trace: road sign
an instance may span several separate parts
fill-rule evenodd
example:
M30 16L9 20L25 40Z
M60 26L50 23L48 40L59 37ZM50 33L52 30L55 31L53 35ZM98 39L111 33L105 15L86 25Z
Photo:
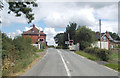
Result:
M65 41L65 44L69 44L69 41Z

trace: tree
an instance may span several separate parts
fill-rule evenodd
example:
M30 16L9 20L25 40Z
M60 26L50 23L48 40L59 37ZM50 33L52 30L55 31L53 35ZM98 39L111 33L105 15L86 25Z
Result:
M85 27L87 26L78 26L78 29L76 31L76 43L77 41L80 45L80 49L82 50L85 49L85 48L90 46L93 41L94 43L95 39L95 31L94 33L91 29L87 28Z
M110 36L115 40L120 40L120 39L119 35L115 33L109 32Z
M75 35L77 24L75 23L70 23L70 25L67 25L66 30L66 32L65 32L68 40L68 35L69 33L70 40L74 40L74 43L76 43L75 39L76 41L75 36Z
M59 45L57 46L63 46L64 42L64 33L58 33L54 38L54 39L56 43L57 44Z
M8 14L12 13L11 12L15 13L15 16L18 17L22 15L23 13L28 20L28 24L29 23L33 22L31 21L34 20L34 13L33 15L31 6L36 7L38 6L37 3L34 2L37 0L34 0L30 2L25 2L22 0L23 1L19 0L15 0L14 2L9 2L8 0L9 8ZM3 8L2 1L0 7L1 8Z
M0 2L0 10L2 10L3 6L3 4L1 0Z

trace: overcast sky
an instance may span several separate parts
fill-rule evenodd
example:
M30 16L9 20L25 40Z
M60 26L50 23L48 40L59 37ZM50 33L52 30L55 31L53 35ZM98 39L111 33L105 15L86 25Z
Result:
M5 5L4 10L1 11L2 19L2 32L9 34L7 35L13 37L20 34L24 31L26 31L30 29L30 25L35 24L39 29L45 31L43 32L47 34L47 39L48 45L54 45L55 43L53 38L57 33L61 33L65 31L65 27L71 22L76 22L77 24L82 26L85 25L94 31L98 31L99 25L98 20L101 19L102 19L102 32L109 31L118 33L118 5L117 0L115 1L117 2L113 2L113 0L110 1L112 2L78 2L78 0L74 0L77 2L68 1L64 2L58 2L52 1L54 2L39 2L38 0L38 6L37 8L33 8L33 11L35 15L35 19L31 24L27 24L26 17L25 19L24 15L21 17L15 17L13 13L9 15L7 13L8 9L8 5L6 2Z

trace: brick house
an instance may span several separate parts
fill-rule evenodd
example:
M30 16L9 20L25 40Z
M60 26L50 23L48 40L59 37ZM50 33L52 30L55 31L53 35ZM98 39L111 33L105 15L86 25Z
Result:
M47 45L46 42L46 34L42 31L41 31L37 28L36 28L34 24L33 25L32 30L31 28L30 30L23 32L22 36L23 34L24 38L29 37L31 38L33 44L36 44L41 43L39 44L44 43L46 45Z
M110 49L115 48L119 46L120 46L120 41L117 41L112 38L109 33L110 32L101 33L101 37L100 36L100 33L98 32L97 31L95 35L96 39L97 42L91 45L94 47L99 47L100 49L100 38L101 38L101 47L103 49Z

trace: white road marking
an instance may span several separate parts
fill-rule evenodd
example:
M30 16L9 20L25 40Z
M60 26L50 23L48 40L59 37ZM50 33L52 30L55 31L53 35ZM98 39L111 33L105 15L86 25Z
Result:
M63 62L65 68L68 76L72 76L71 75L66 63L65 62L65 61L60 51L58 50L57 50Z
M113 71L118 73L119 72L115 70L108 67L104 66L106 68Z
M66 60L67 64L69 64L68 60L67 62Z

